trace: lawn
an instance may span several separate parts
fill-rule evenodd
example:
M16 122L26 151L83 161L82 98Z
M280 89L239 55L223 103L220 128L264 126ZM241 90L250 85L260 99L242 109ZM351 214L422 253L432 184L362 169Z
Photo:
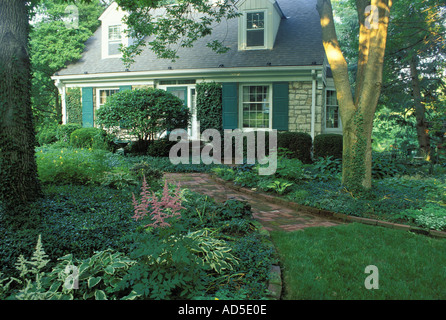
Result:
M400 300L417 299L446 299L446 240L435 239L401 230L394 230L381 227L363 225L354 223L330 228L311 228L295 232L272 232L271 236L279 253L284 281L283 300L365 300L396 299ZM370 273L365 273L365 268L370 265L378 267L378 289L366 289L365 282Z

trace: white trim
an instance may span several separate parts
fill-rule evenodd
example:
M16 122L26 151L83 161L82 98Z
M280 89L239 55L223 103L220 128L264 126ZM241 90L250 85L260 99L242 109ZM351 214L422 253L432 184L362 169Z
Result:
M272 130L273 104L273 98L272 100L273 94L272 83L266 83L240 83L239 85L238 110L239 114L238 121L238 128L244 131L256 131L261 130L268 131ZM268 86L268 93L269 115L269 128L244 128L243 125L243 87L249 87L252 86Z
M80 88L85 87L106 88L110 87L131 86L137 86L141 85L154 86L154 81L132 81L120 82L114 81L102 82L96 81L98 82L94 82L72 83L67 83L64 85L68 88L72 88L76 87Z
M323 124L324 132L327 133L333 133L342 134L343 129L342 128L342 123L340 114L339 103L338 104L338 128L328 128L326 127L327 119L327 91L332 91L336 93L336 89L335 88L327 87L324 92L325 94L323 104L323 111L324 115Z
M97 87L99 88L95 88L96 96L96 104L94 108L94 110L98 110L100 106L100 91L109 90L118 90L119 92L119 87Z
M310 126L311 132L311 136L314 141L315 133L315 122L316 104L316 100L317 96L316 96L317 74L316 70L312 70L313 79L312 82L312 96L311 115L311 128Z
M241 50L265 50L269 48L268 43L268 37L267 37L269 25L269 20L268 9L266 8L261 8L257 9L243 10L242 26L241 41L240 46L239 46ZM263 46L250 46L250 48L247 44L247 14L250 13L256 13L258 12L263 12L264 16L263 38L264 44Z
M114 81L111 79L116 79L116 82L123 83L129 83L133 84L138 81L153 84L153 79L175 79L179 80L183 78L193 78L197 79L197 84L200 80L211 79L218 76L220 82L228 82L241 81L245 79L251 78L267 77L276 78L275 81L283 77L287 77L288 81L303 81L311 77L311 70L322 70L322 66L272 66L270 67L253 67L231 68L214 68L192 69L169 70L149 71L115 72L105 73L85 74L63 75L55 75L51 77L53 80L68 81L74 81L79 80L79 84L83 84L87 81L91 82L96 81ZM249 81L255 81L253 78ZM275 76L271 77L272 73Z
M199 130L197 118L196 105L196 84L175 84L159 85L157 84L156 88L161 89L167 91L167 88L176 88L174 87L182 88L186 87L187 89L187 106L191 111L191 123L188 129L188 133L190 138L193 139L197 139L199 135ZM195 90L195 94L193 98L192 96L192 90ZM192 105L194 105L196 109L192 110L192 109ZM195 101L191 101L194 97Z
M66 88L67 87L63 86L61 92L61 99L62 117L62 122L63 124L67 124L67 120L68 120L67 116L66 99Z

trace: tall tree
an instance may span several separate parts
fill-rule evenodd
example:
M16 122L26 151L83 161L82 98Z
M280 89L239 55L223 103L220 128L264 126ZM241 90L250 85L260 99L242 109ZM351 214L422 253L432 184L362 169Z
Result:
M32 70L32 89L31 94L33 111L37 124L49 122L56 123L62 123L62 113L58 89L51 78L54 73L63 68L70 62L78 60L81 56L85 46L85 42L100 25L99 17L105 8L101 1L93 0L88 3L81 1L73 1L69 3L61 0L42 0L36 8L39 18L34 21L30 35L30 51ZM71 7L74 21L66 21L70 14Z
M343 129L343 166L342 179L344 184L352 190L371 189L371 138L374 116L379 98L382 84L382 74L390 12L392 5L392 0L356 0L359 28L359 39L358 60L354 92L354 94L349 81L348 65L340 46L336 33L331 0L318 0L317 4L322 30L323 45L332 71L338 98Z
M8 0L0 0L0 116L0 199L3 203L7 215L17 213L16 206L35 200L41 193L40 185L37 174L37 167L35 159L35 136L32 113L30 106L30 95L31 75L28 42L29 29L28 16L29 8L26 1Z
M442 0L417 0L409 4L400 2L395 4L389 31L390 38L385 67L385 76L386 82L383 93L389 97L389 101L400 106L404 100L416 118L416 128L419 148L423 156L429 161L431 154L431 139L429 133L427 113L425 105L438 99L438 89L445 85L443 73L445 69L446 43L446 28L444 23L445 19L446 3Z
M418 143L420 151L429 158L432 128L429 122L430 118L435 117L440 110L439 96L445 84L443 73L446 66L446 57L445 25L446 3L442 0L416 0L409 3L401 1L395 2L392 8L383 74L383 86L378 108L383 111L381 116L391 118L400 117L399 125L401 132L414 131L415 135L414 140L408 140L398 147L409 146ZM354 0L335 0L332 5L339 19L336 19L336 26L341 47L351 70L350 79L356 75L358 55L358 24Z

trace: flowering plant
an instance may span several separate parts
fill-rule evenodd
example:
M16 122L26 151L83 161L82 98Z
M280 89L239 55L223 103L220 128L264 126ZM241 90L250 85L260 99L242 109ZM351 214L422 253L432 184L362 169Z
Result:
M170 191L166 180L165 182L160 200L153 191L150 191L144 175L140 194L141 199L139 204L134 194L132 194L133 199L134 213L133 218L137 221L146 218L150 213L152 222L144 227L162 228L171 227L170 223L166 221L173 217L180 218L181 216L180 210L185 208L181 204L181 192L179 186L177 186L172 195Z

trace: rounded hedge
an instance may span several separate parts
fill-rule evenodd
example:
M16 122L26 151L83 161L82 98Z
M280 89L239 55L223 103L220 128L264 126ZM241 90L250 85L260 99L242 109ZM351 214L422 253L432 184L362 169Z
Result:
M107 137L107 133L103 130L99 128L91 127L93 128L81 128L73 131L70 136L70 145L76 148L85 148L104 149L108 149Z
M343 136L339 134L320 134L315 137L314 142L314 159L321 157L325 158L330 156L337 159L342 159L343 147Z
M167 133L176 129L187 129L190 119L190 113L188 107L184 105L183 101L172 94L160 89L148 88L144 89L139 89L119 91L107 99L107 101L97 112L97 123L107 128L116 129L120 130L125 129L127 134L137 136L138 140L145 141L154 141L161 133Z
M311 163L311 157L312 139L310 134L301 132L293 132L286 131L282 132L278 132L277 141L277 148L286 148L291 152L290 155L292 158L296 158L305 163Z

